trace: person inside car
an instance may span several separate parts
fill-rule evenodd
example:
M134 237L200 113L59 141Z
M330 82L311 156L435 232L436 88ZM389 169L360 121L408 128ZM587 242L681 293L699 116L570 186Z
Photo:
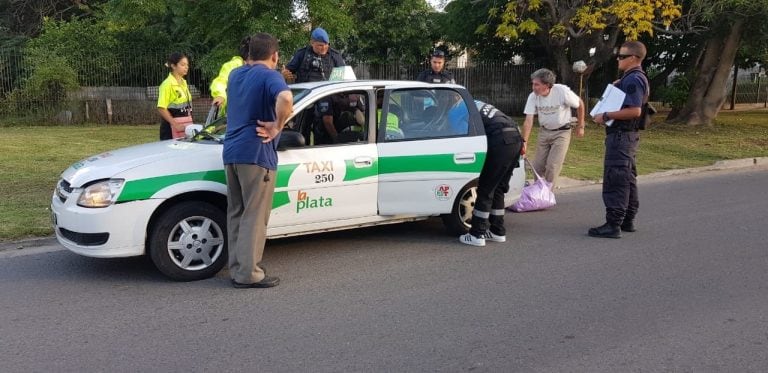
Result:
M364 111L365 109L361 94L338 93L321 99L315 104L314 143L318 145L355 141L361 139L365 120Z

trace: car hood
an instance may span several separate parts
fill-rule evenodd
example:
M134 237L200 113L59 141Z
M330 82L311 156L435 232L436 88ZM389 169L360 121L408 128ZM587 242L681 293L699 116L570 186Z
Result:
M86 158L74 163L62 173L61 177L69 182L72 187L78 187L95 180L108 179L118 174L137 167L146 165L161 161L166 162L170 159L188 157L201 147L216 146L212 144L195 143L179 140L163 141L133 146L105 152Z

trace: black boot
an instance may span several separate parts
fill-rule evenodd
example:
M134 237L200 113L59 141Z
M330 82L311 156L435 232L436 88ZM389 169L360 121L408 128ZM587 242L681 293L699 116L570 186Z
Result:
M592 237L611 238L617 238L615 239L621 238L621 233L620 229L618 225L612 225L607 223L599 227L589 228L588 235Z
M635 232L636 230L635 226L634 225L633 220L629 220L625 219L621 226L620 225L621 231L628 232Z

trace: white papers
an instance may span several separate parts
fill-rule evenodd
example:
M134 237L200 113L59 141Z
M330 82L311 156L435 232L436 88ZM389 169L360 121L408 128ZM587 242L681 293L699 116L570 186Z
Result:
M616 111L620 110L624 101L626 94L612 84L608 84L599 101L590 112L590 116L594 117L597 114ZM606 126L610 127L614 120L612 119L605 123Z

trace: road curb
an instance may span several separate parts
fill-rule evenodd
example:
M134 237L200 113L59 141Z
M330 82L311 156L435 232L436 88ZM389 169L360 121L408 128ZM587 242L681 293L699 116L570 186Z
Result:
M753 167L762 167L768 165L768 157L757 157L751 158L718 161L711 165L692 168L663 171L638 176L639 180L648 179L653 179L671 176L697 173L711 171L746 168ZM555 189L566 189L598 184L602 184L602 179L598 180L583 180L573 179L562 176L558 178L558 185Z
M15 241L4 242L0 243L0 251L13 250L19 250L27 248L44 246L48 246L57 244L56 236L49 236L45 237L31 238Z

